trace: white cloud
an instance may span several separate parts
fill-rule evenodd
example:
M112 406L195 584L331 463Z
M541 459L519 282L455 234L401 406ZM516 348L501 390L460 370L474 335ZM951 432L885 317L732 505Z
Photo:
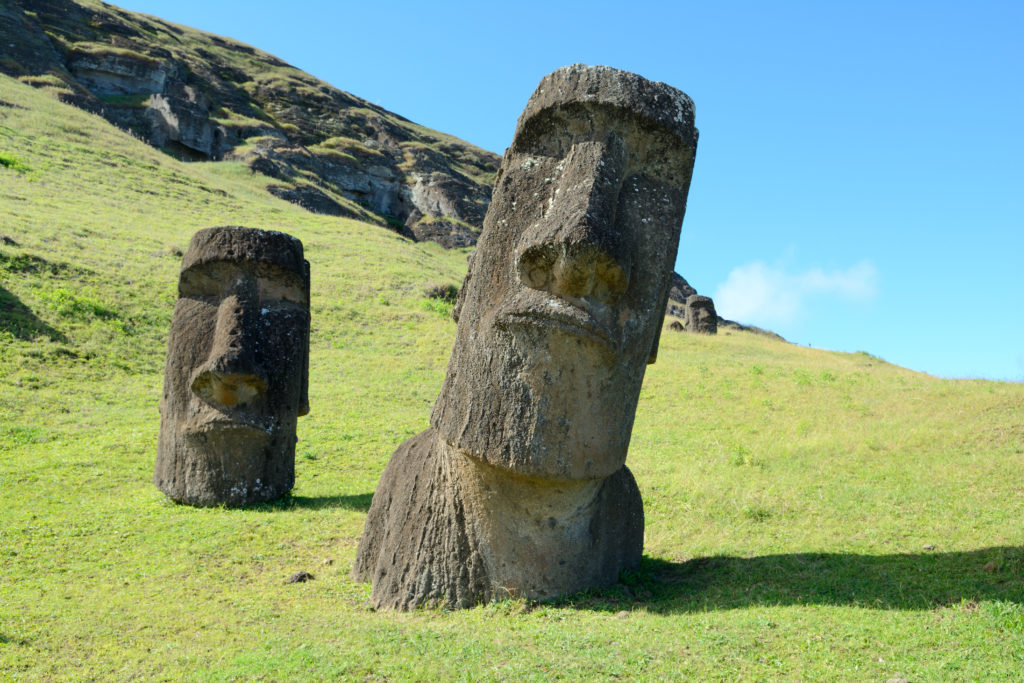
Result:
M755 262L734 268L724 283L719 286L714 296L716 310L725 318L756 324L775 324L792 322L800 316L808 298L816 296L833 296L848 301L868 301L877 294L877 269L868 261L863 261L844 270L827 271L815 268L799 273L788 272L782 265L770 266L762 262Z

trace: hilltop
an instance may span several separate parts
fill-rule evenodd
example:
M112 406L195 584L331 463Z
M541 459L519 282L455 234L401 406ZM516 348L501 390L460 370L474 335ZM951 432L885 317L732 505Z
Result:
M486 210L500 157L449 135L429 129L321 81L267 53L242 43L92 0L15 0L0 7L0 30L4 43L0 71L31 85L54 91L62 100L96 114L182 160L239 160L264 177L266 191L317 213L355 218L387 226L417 240L433 240L449 248L474 244Z

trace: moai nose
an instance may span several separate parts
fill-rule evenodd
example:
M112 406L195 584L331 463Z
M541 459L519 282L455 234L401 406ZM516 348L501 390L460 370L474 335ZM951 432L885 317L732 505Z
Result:
M588 141L575 144L562 163L560 177L545 215L528 233L517 263L521 283L531 288L571 297L588 297L613 305L628 286L631 262L625 246L629 237L620 234L616 221L616 210L628 154L625 143L614 133L603 141Z
M267 388L266 374L256 361L255 350L259 332L258 303L255 281L247 279L238 282L231 293L222 299L218 311L214 337L208 361L199 368L191 384L192 391L206 402L224 408L233 408L251 403L263 397Z
M628 275L617 260L600 247L593 244L574 244L570 243L533 247L524 251L518 262L521 281L531 288L571 297L590 297L607 304L614 304L625 290L628 283Z

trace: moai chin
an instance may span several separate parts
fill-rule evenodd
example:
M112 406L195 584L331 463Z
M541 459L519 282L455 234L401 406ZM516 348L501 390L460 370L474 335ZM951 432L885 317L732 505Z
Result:
M462 607L504 596L544 599L617 582L620 572L640 563L643 537L643 509L636 483L624 463L645 367L656 355L697 143L692 100L672 87L612 68L572 65L546 75L526 106L500 168L480 239L454 311L459 326L446 378L432 414L431 428L401 445L393 454L375 493L353 569L354 578L373 582L372 599L378 608L408 609L433 603Z
M301 241L284 233L229 226L204 229L194 235L182 263L175 308L169 336L154 484L177 502L200 506L218 505L239 506L276 499L290 491L294 482L294 457L297 416L308 414L308 369L310 276Z

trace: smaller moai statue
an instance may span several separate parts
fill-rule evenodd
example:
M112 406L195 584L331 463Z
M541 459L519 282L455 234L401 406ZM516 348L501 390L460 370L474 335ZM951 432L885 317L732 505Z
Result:
M297 418L308 413L308 371L310 274L300 240L280 232L230 226L204 229L194 235L181 263L177 300L170 329L161 410L161 424L154 478L154 484L176 502L199 506L225 505L235 507L273 500L285 495L293 486Z
M685 317L685 329L690 332L706 334L717 334L717 316L712 299L706 296L692 295L686 298Z

